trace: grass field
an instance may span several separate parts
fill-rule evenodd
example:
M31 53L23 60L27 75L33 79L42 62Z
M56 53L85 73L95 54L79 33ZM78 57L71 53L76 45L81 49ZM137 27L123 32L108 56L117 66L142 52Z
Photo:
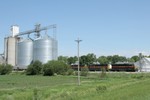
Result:
M107 73L107 74L106 78L99 78L100 74L96 73L91 73L93 74L89 74L89 76L85 77L81 77L81 86L77 86L77 77L75 76L54 76L50 77L46 76L28 76L19 74L3 75L0 76L0 100L150 100L150 73L139 73L141 74L135 73Z

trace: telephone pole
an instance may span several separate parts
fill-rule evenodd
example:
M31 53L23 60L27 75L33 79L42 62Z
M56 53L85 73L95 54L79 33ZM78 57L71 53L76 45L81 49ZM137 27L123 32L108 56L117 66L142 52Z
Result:
M79 54L79 43L83 40L81 40L78 38L79 39L75 40L77 42L77 46L78 56L78 85L80 85L80 71L79 73L80 69L80 65Z

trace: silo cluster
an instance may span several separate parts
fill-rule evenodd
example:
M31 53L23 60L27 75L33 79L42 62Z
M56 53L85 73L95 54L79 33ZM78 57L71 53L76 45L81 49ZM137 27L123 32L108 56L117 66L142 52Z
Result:
M28 65L29 65L33 62L37 60L43 63L43 64L46 63L51 60L57 60L57 42L56 38L49 36L46 33L44 36L40 35L39 37L39 32L43 30L46 30L50 28L55 28L54 25L48 26L49 27L38 28L36 27L35 29L24 32L19 33L19 27L16 25L11 27L11 31L12 35L5 38L4 41L4 61L8 64L12 64L10 65L14 66L14 69L18 68L21 69L26 69ZM29 36L29 34L34 33L38 32L38 37L34 38L34 39ZM28 37L26 38L21 37L20 35L28 35Z
M37 38L33 40L34 39L26 38L28 39L20 40L17 44L17 67L19 67L21 69L26 69L27 66L32 63L32 62L37 60L43 62L41 63L46 63L50 60L57 60L57 41L53 38L47 35L46 35L43 37Z

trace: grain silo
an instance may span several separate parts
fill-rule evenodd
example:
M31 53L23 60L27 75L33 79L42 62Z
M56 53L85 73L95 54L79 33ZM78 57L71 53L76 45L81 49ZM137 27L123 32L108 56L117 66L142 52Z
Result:
M17 48L16 50L16 44L18 40L18 38L14 36L17 35L19 32L19 27L17 25L13 25L12 27L11 25L11 36L5 37L4 40L4 57L5 61L7 64L11 64L13 66L17 65L16 64L16 52Z
M8 63L6 64L11 64L13 66L17 65L16 64L16 46L17 38L11 37L6 37L5 40L5 48L4 55L5 53L4 57L5 55L5 61Z
M23 32L19 32L19 26L15 25L11 26L11 35L5 38L4 41L4 59L7 64L10 64L15 67L13 68L19 67L21 69L26 69L29 64L33 61L39 60L40 61L43 63L45 63L50 60L57 60L57 40L54 38L50 37L46 35L45 37L41 38L39 38L40 36L40 32L45 30L52 29L53 29L53 33L56 34L56 26L55 24L44 27L40 27L40 24L39 24L35 26L35 29L30 30ZM29 36L31 33L35 33L35 35L37 38L38 39L32 40ZM20 36L23 35L28 35L28 38L29 39L21 40L19 39L24 38Z
M31 39L27 38L28 39L23 40L19 42L18 41L17 48L17 67L20 69L26 69L29 64L31 64L31 63L33 59L33 41Z
M39 38L34 41L33 46L33 55L34 57L33 56L34 61L38 60L42 62L42 63L46 63L50 60L53 60L53 38L50 37L46 35L47 36L42 37L44 38Z
M58 55L58 45L57 40L53 38L53 60L57 60L57 55L58 57L57 53Z

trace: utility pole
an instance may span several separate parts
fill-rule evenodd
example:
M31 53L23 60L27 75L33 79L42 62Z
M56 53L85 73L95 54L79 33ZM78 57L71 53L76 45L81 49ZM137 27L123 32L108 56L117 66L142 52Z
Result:
M80 66L79 55L79 43L83 40L81 40L78 38L79 39L75 40L77 42L77 46L78 50L77 48L78 54L78 85L80 85L80 71L79 73L80 69L79 71Z
M139 59L140 67L140 73L142 70L142 53L139 53L139 57L140 61Z

